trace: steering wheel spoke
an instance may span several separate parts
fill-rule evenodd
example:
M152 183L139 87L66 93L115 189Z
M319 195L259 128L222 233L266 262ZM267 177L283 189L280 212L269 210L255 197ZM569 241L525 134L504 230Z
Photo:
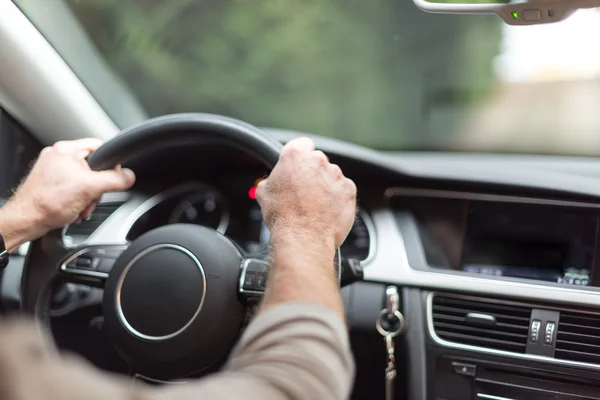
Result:
M260 300L264 295L269 268L269 263L265 260L254 258L246 258L241 265L238 292L242 301L246 303L251 303Z
M61 262L60 267L61 277L67 281L77 283L84 283L96 286L103 286L118 256L129 246L125 245L88 245L86 246L81 246L75 249Z

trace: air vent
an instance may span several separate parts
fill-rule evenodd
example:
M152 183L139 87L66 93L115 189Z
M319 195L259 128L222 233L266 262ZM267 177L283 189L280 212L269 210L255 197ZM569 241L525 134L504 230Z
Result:
M555 358L572 361L600 364L600 314L574 312L570 311L561 311L557 334L555 352Z
M518 353L525 353L528 337L529 324L532 308L522 305L476 297L440 294L436 294L433 298L432 307L432 314L434 330L438 337L450 342Z
M106 203L98 204L92 214L90 219L86 221L83 221L79 224L73 224L69 226L65 234L65 235L73 238L75 242L81 242L91 235L103 222L123 204L123 202L112 202L110 203Z

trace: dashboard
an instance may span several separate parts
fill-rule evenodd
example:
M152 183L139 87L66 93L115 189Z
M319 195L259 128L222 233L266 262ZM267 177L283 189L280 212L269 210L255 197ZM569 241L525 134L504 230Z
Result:
M365 279L342 289L357 369L353 399L384 398L383 372L386 356L375 322L386 301L387 287L399 288L406 329L396 340L397 366L401 372L396 390L399 399L452 400L473 399L559 399L598 398L600 391L600 180L589 175L593 168L573 162L559 171L554 170L562 161L549 165L493 157L460 159L441 155L385 154L331 139L315 137L317 144L357 185L360 211L350 235L341 247L342 257L360 260ZM204 148L173 149L147 159L131 162L139 181L128 193L106 194L91 220L65 229L64 240L71 243L105 244L126 243L159 226L175 223L207 225L234 239L245 252L258 256L267 254L269 238L255 196L255 186L269 171L237 150ZM102 337L101 288L69 288L67 292L58 286L51 316L58 344L81 354L106 370L127 373L127 368ZM295 134L272 131L283 143ZM7 300L7 280L2 282L4 305L17 303Z

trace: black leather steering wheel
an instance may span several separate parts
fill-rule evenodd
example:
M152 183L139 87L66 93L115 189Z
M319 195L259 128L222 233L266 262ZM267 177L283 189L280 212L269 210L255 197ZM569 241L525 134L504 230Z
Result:
M165 379L185 376L203 370L223 359L234 345L246 316L245 298L262 295L268 266L264 260L246 258L243 250L230 239L212 229L196 225L174 224L153 229L127 244L85 244L74 247L64 246L61 230L52 231L31 244L22 277L22 308L42 322L47 321L52 283L58 278L70 282L83 283L104 287L103 309L106 327L118 349L135 370L148 376ZM158 152L167 145L182 146L203 143L227 144L242 149L262 161L267 167L272 168L278 160L282 145L251 125L230 118L206 114L177 114L152 119L125 131L106 143L88 158L89 166L95 170L102 170L126 163L133 156L142 153Z

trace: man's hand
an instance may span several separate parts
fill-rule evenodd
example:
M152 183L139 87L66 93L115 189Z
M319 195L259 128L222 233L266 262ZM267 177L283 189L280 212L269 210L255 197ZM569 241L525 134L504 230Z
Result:
M261 181L257 188L257 198L261 206L265 222L271 232L271 252L272 264L262 309L289 301L318 303L332 309L343 317L343 308L333 262L335 250L344 241L354 222L356 210L356 185L345 177L338 166L330 163L323 153L315 150L315 142L306 138L299 138L288 143L283 149L278 162L268 179Z
M282 151L279 161L268 178L260 182L257 188L257 198L261 206L266 224L274 237L287 231L303 232L332 242L334 248L341 245L352 227L356 212L356 185L349 179L345 178L339 166L330 163L324 153L315 150L315 143L307 138L299 138L289 142Z
M85 158L102 145L102 141L95 139L83 139L79 140L58 142L53 146L44 148L29 174L14 195L0 211L0 231L7 242L7 248L12 250L22 242L35 239L53 229L62 227L83 218L89 217L95 204L104 192L125 190L132 186L135 181L135 176L131 170L118 168L114 170L95 172L90 169Z

